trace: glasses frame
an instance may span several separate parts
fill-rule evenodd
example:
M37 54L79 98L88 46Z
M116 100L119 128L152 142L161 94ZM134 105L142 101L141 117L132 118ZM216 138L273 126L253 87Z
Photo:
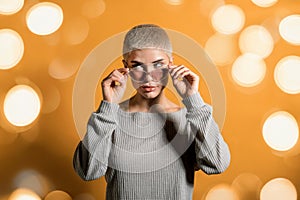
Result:
M167 78L167 75L163 76L160 80L155 80L155 78L150 74L154 71L159 69L163 69L168 70L168 64L162 64L164 65L160 67L152 70L148 72L143 69L139 69L139 71L144 73L145 75L143 79L142 80L138 80L134 79L130 73L131 71L135 71L137 66L133 67L128 66L127 62L124 63L126 63L126 67L129 68L129 75L133 81L138 82L136 83L141 83L145 81L146 77L149 75L151 77L154 82L159 82ZM144 66L148 67L149 65L140 64L142 65L140 66Z

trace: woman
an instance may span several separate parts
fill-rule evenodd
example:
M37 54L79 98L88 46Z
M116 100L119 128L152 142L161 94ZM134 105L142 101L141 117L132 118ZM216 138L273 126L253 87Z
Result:
M97 111L92 114L88 122L86 135L77 147L74 156L74 167L79 176L85 180L93 180L105 175L107 183L106 199L160 199L185 200L192 199L194 180L194 172L200 169L208 174L215 174L223 172L230 164L230 152L212 116L212 110L210 106L204 103L198 91L199 76L183 65L174 65L172 57L172 47L169 39L165 31L156 25L144 24L132 28L125 36L123 47L123 67L113 71L102 82L103 99ZM168 99L164 93L164 89L168 81L168 76L171 77L173 85L182 99L184 107L180 107ZM129 76L137 93L132 97L120 103L126 88L126 84Z

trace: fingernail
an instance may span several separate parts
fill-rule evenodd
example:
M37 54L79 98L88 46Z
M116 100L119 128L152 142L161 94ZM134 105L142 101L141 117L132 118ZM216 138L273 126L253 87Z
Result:
M182 81L184 79L182 78L184 77L180 76L176 78L178 79L176 80Z

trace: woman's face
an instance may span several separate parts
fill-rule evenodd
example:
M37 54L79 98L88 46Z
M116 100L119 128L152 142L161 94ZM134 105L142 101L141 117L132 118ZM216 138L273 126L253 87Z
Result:
M148 49L135 50L131 52L127 59L124 63L126 67L130 68L130 72L129 72L133 86L137 91L140 95L147 99L152 99L157 97L162 91L164 87L168 81L168 70L167 66L170 62L170 60L166 53L158 49L146 48Z

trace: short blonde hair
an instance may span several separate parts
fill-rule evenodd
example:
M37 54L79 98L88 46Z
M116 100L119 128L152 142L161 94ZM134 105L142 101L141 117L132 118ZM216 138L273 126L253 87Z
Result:
M131 52L134 50L149 48L154 48L159 49L165 52L172 61L172 46L169 38L165 30L158 26L153 24L142 24L134 27L128 31L125 37L123 44L123 58L126 60Z

